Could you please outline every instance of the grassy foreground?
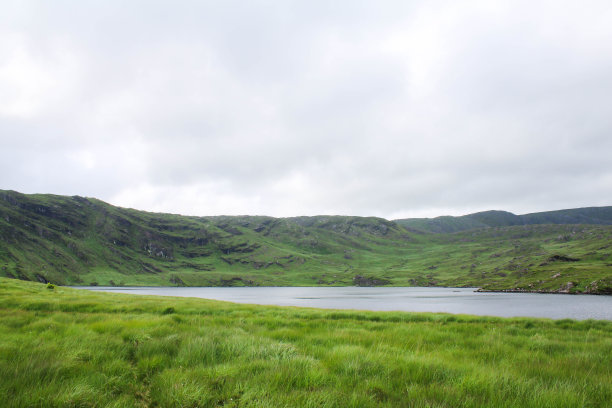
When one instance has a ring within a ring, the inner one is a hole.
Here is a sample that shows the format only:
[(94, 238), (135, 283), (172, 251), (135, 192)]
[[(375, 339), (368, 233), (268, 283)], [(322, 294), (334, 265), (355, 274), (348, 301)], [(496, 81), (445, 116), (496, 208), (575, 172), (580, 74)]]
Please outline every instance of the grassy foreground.
[(415, 407), (605, 407), (612, 401), (612, 322), (530, 319), (510, 319), (434, 314), (340, 311), (243, 305), (197, 299), (148, 297), (88, 292), (0, 278), (0, 402), (9, 407), (63, 406), (86, 407), (129, 407), (136, 406), (185, 407), (340, 407), (398, 406)]

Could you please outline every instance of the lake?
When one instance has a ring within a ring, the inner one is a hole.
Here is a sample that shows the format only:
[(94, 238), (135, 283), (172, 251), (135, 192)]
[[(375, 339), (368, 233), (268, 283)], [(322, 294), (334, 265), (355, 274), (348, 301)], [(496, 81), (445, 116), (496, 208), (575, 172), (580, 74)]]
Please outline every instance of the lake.
[(240, 303), (321, 308), (385, 311), (437, 312), (508, 317), (541, 317), (557, 319), (568, 318), (581, 320), (586, 319), (599, 319), (612, 320), (612, 296), (576, 295), (521, 293), (499, 293), (475, 292), (476, 288), (404, 287), (76, 287), (95, 291), (114, 292), (134, 294), (205, 298)]

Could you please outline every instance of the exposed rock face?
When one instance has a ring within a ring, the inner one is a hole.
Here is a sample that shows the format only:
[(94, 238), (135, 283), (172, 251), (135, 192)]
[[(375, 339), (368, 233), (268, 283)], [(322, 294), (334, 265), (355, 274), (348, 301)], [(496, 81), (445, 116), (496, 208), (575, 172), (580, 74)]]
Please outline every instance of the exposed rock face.
[(353, 279), (353, 283), (357, 286), (367, 287), (388, 285), (392, 283), (390, 280), (382, 278), (364, 277), (360, 275), (356, 275)]
[(170, 282), (171, 283), (178, 286), (186, 286), (184, 282), (181, 278), (176, 275), (172, 275), (169, 280)]
[(241, 231), (227, 223), (223, 223), (221, 224), (217, 224), (217, 227), (222, 230), (232, 235), (233, 236), (244, 235)]
[(42, 275), (37, 273), (35, 276), (38, 281), (42, 283), (49, 283), (49, 281)]
[(256, 286), (255, 282), (253, 280), (240, 278), (241, 277), (233, 277), (229, 279), (225, 279), (221, 278), (219, 286)]
[(612, 277), (607, 279), (602, 279), (591, 282), (585, 289), (584, 293), (594, 294), (607, 295), (612, 295)]
[(575, 287), (575, 283), (573, 282), (567, 282), (559, 291), (559, 293), (570, 293), (571, 289)]
[(163, 247), (156, 243), (150, 242), (144, 246), (144, 250), (151, 256), (168, 259), (173, 259), (173, 252), (171, 248)]
[(232, 253), (251, 253), (262, 246), (258, 243), (254, 243), (244, 242), (236, 244), (227, 243), (229, 244), (219, 243), (217, 244), (219, 249), (221, 250), (223, 254), (228, 255)]

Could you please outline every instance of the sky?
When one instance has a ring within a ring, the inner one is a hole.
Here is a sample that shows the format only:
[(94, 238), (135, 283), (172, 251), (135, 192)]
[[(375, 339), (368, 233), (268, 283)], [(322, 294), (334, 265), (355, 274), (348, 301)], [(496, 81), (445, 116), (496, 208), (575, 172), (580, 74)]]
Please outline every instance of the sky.
[(493, 209), (524, 213), (576, 207), (612, 205), (612, 4), (609, 0), (417, 1), (280, 1), (159, 1), (3, 0), (0, 4), (0, 189), (93, 197), (127, 208), (192, 215), (250, 214), (280, 216), (335, 214), (398, 218), (464, 214)]

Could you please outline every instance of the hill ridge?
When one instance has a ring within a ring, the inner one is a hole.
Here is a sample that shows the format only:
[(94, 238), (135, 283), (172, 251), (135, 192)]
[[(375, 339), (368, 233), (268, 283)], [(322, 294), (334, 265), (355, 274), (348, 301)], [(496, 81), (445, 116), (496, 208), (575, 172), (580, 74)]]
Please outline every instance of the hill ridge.
[(562, 224), (612, 225), (612, 206), (603, 206), (599, 207), (586, 207), (530, 213), (518, 215), (502, 210), (491, 210), (478, 212), (460, 216), (442, 216), (431, 218), (417, 218), (397, 219), (393, 221), (401, 225), (428, 232), (441, 233), (464, 231), (483, 228), (517, 225)]

